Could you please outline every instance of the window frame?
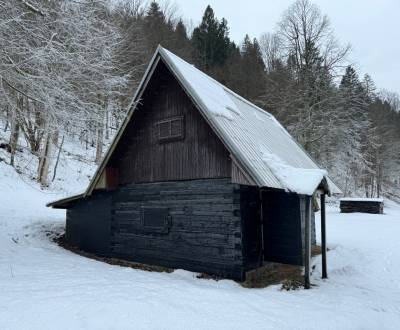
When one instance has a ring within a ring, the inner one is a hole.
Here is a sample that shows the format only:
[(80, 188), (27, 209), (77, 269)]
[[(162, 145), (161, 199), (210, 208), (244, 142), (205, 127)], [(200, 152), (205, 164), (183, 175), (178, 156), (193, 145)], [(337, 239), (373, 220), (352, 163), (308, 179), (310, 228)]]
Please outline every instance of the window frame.
[[(158, 206), (141, 206), (141, 225), (145, 232), (152, 233), (168, 233), (171, 223), (171, 217), (169, 213), (169, 208)], [(150, 225), (146, 224), (146, 212), (152, 211), (156, 210), (162, 213), (164, 212), (162, 221), (162, 225), (158, 226), (159, 225)]]
[[(156, 136), (159, 143), (163, 143), (168, 142), (183, 140), (185, 137), (185, 126), (184, 117), (185, 116), (181, 115), (179, 116), (175, 116), (163, 119), (157, 121), (155, 125), (156, 129)], [(175, 121), (179, 121), (180, 125), (180, 132), (177, 134), (172, 134), (172, 123)], [(168, 128), (169, 132), (169, 136), (162, 136), (161, 133), (161, 126), (166, 124), (170, 126)]]

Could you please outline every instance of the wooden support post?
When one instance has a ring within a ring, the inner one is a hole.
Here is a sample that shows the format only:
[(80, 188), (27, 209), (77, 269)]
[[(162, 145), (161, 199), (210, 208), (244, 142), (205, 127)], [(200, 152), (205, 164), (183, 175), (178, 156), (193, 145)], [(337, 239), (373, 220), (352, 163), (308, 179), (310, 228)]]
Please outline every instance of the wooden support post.
[(327, 274), (327, 256), (326, 235), (326, 220), (325, 199), (325, 194), (321, 194), (321, 240), (322, 260), (322, 278), (324, 279), (328, 277)]
[(304, 275), (304, 285), (305, 289), (310, 289), (310, 283), (311, 249), (311, 216), (312, 208), (311, 197), (307, 196), (305, 200), (306, 204), (305, 215), (305, 238), (304, 242), (305, 246), (304, 253), (304, 264), (305, 268)]
[(260, 188), (259, 192), (260, 200), (260, 221), (261, 239), (261, 243), (259, 261), (259, 266), (262, 266), (264, 262), (265, 247), (264, 244), (264, 219), (263, 200), (263, 192), (261, 188)]

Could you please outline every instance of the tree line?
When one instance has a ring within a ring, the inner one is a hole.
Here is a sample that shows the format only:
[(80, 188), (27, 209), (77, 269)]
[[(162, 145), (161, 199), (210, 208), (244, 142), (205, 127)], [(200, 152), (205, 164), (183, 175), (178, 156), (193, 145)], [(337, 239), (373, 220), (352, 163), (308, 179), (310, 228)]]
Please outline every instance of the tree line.
[(151, 2), (147, 5), (140, 0), (121, 1), (111, 7), (108, 2), (92, 0), (69, 1), (63, 0), (18, 0), (0, 2), (0, 121), (10, 140), (3, 144), (10, 156), (9, 163), (14, 166), (16, 151), (24, 144), (37, 159), (38, 167), (36, 179), (45, 187), (56, 172), (49, 167), (58, 163), (57, 159), (66, 135), (72, 136), (87, 147), (96, 148), (95, 161), (99, 163), (104, 149), (119, 126), (149, 60), (158, 43), (190, 62), (239, 94), (272, 113), (319, 163), (327, 169), (346, 195), (382, 196), (398, 196), (400, 188), (400, 102), (397, 94), (380, 90), (368, 74), (361, 76), (354, 66), (348, 65), (347, 56), (351, 50), (350, 46), (341, 44), (335, 36), (328, 18), (310, 0), (297, 0), (283, 13), (275, 31), (265, 33), (258, 39), (246, 35), (239, 45), (229, 38), (228, 20), (217, 18), (212, 8), (208, 5), (198, 26), (187, 24), (168, 3)]

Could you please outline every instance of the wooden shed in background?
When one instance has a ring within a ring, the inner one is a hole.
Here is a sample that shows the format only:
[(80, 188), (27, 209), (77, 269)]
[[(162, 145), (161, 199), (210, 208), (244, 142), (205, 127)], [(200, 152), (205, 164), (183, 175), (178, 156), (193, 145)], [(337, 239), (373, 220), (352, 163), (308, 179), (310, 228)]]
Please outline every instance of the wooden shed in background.
[(353, 198), (347, 197), (349, 198), (340, 198), (340, 207), (341, 213), (352, 213), (357, 212), (364, 213), (383, 214), (384, 200), (381, 198)]
[(51, 203), (47, 206), (67, 209), (66, 238), (69, 243), (85, 251), (139, 262), (208, 273), (243, 281), (246, 272), (270, 261), (306, 266), (306, 276), (309, 271), (310, 247), (312, 236), (313, 211), (311, 205), (311, 196), (320, 194), (323, 202), (325, 194), (341, 192), (327, 176), (277, 121), (273, 116), (241, 97), (162, 47), (158, 47), (140, 84), (126, 118), (85, 193)]

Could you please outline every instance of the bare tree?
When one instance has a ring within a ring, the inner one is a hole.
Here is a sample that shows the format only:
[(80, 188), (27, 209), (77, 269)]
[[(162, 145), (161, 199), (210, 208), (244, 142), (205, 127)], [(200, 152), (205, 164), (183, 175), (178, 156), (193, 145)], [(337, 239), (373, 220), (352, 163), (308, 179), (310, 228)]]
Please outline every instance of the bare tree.
[(308, 0), (298, 0), (288, 8), (284, 13), (282, 19), (279, 23), (279, 36), (284, 50), (287, 56), (292, 58), (294, 64), (298, 70), (309, 70), (315, 59), (315, 50), (317, 49), (323, 65), (329, 70), (332, 70), (342, 66), (343, 61), (350, 50), (350, 46), (341, 46), (335, 37), (329, 20), (327, 16), (322, 14), (319, 8)]
[(266, 68), (267, 72), (272, 72), (278, 69), (279, 64), (282, 59), (282, 51), (281, 40), (277, 33), (263, 33), (260, 38), (260, 48), (262, 53)]
[[(14, 2), (0, 2), (0, 83), (1, 94), (0, 107), (11, 109), (12, 145), (15, 151), (19, 136), (17, 132), (21, 131), (32, 153), (38, 157), (39, 162), (37, 178), (42, 184), (46, 183), (49, 164), (53, 156), (51, 151), (52, 138), (66, 127), (73, 131), (85, 130), (97, 139), (98, 153), (102, 153), (104, 141), (98, 133), (97, 127), (104, 128), (104, 100), (110, 100), (110, 104), (116, 106), (121, 96), (127, 94), (127, 84), (129, 77), (120, 70), (117, 53), (123, 38), (110, 10), (102, 2), (85, 0), (79, 2), (34, 0), (30, 1), (21, 0)], [(107, 111), (123, 112), (120, 107), (113, 109), (107, 107)], [(10, 162), (14, 163), (14, 153)]]

